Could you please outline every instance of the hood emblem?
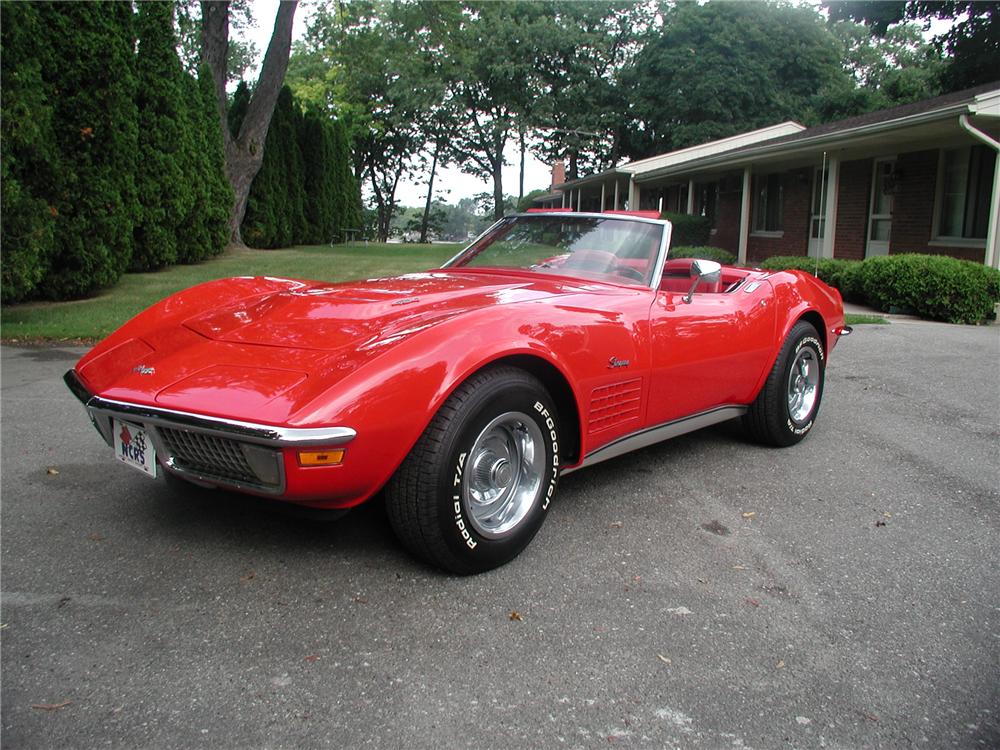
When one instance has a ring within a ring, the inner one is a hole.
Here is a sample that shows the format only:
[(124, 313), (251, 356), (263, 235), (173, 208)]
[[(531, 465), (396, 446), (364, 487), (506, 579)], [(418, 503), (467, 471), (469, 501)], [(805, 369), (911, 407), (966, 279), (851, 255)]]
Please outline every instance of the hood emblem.
[(140, 364), (135, 366), (131, 371), (140, 375), (151, 375), (155, 373), (155, 368), (147, 366), (143, 364)]
[(609, 359), (608, 366), (609, 369), (624, 368), (630, 366), (630, 360), (626, 359), (620, 359), (614, 356)]

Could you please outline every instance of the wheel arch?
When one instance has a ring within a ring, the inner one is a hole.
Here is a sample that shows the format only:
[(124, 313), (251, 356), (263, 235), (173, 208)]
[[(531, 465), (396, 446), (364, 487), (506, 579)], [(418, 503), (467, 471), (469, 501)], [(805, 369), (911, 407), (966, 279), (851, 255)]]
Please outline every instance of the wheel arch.
[(555, 402), (560, 418), (561, 425), (566, 431), (560, 438), (563, 459), (562, 463), (572, 465), (580, 459), (581, 445), (580, 412), (578, 401), (568, 379), (559, 368), (544, 358), (530, 354), (512, 354), (499, 357), (482, 365), (462, 379), (462, 383), (484, 369), (507, 365), (526, 371), (541, 381)]
[(816, 330), (819, 335), (821, 343), (824, 348), (824, 353), (829, 352), (826, 324), (823, 318), (819, 312), (813, 309), (805, 311), (794, 320), (785, 333), (785, 337), (797, 322), (802, 321), (810, 323)]

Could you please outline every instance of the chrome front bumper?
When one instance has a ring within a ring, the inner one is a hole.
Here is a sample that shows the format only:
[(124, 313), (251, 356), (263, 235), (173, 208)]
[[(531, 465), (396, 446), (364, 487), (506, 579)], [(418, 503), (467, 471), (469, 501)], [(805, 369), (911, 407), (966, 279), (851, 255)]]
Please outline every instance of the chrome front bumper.
[(343, 445), (355, 439), (356, 431), (348, 427), (289, 428), (207, 416), (101, 398), (89, 392), (73, 369), (64, 374), (64, 380), (71, 391), (84, 405), (92, 422), (107, 444), (113, 447), (113, 419), (139, 425), (148, 432), (161, 462), (167, 470), (199, 483), (250, 490), (260, 493), (281, 495), (286, 487), (282, 447), (334, 446)]

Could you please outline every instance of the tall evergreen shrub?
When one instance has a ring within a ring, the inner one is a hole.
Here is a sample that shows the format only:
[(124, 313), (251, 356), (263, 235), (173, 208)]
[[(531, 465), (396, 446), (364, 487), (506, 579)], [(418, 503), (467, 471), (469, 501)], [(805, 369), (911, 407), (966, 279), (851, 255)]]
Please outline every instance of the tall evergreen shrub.
[(2, 302), (17, 302), (30, 297), (47, 271), (54, 248), (55, 208), (51, 206), (52, 189), (58, 161), (52, 129), (52, 108), (49, 102), (50, 92), (42, 76), (43, 67), (47, 67), (50, 51), (43, 21), (35, 3), (0, 3), (0, 59), (3, 94), (0, 98), (0, 200), (3, 216), (0, 226), (0, 277), (2, 281)]
[(193, 177), (190, 162), (196, 158), (192, 128), (189, 122), (190, 90), (186, 90), (185, 77), (177, 52), (173, 21), (173, 3), (155, 0), (138, 4), (137, 24), (139, 35), (136, 69), (139, 128), (138, 144), (141, 155), (136, 178), (141, 211), (135, 229), (135, 247), (130, 268), (137, 271), (149, 271), (177, 262), (179, 254), (189, 252), (190, 248), (178, 251), (178, 235), (190, 233), (183, 231), (195, 201)]
[(46, 84), (52, 87), (52, 122), (56, 150), (60, 153), (59, 171), (54, 183), (54, 251), (49, 270), (40, 283), (39, 294), (52, 299), (78, 298), (115, 283), (129, 266), (132, 256), (134, 227), (139, 210), (135, 180), (138, 146), (138, 119), (135, 97), (133, 12), (130, 3), (109, 2), (49, 3), (39, 6), (53, 51), (43, 71)]

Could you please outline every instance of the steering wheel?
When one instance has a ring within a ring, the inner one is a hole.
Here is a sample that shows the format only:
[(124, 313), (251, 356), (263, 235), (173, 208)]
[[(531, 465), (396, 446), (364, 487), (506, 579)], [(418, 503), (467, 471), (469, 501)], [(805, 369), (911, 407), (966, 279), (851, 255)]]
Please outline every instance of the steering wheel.
[(614, 273), (623, 277), (642, 282), (645, 280), (644, 275), (636, 269), (626, 265), (618, 265), (613, 270)]

